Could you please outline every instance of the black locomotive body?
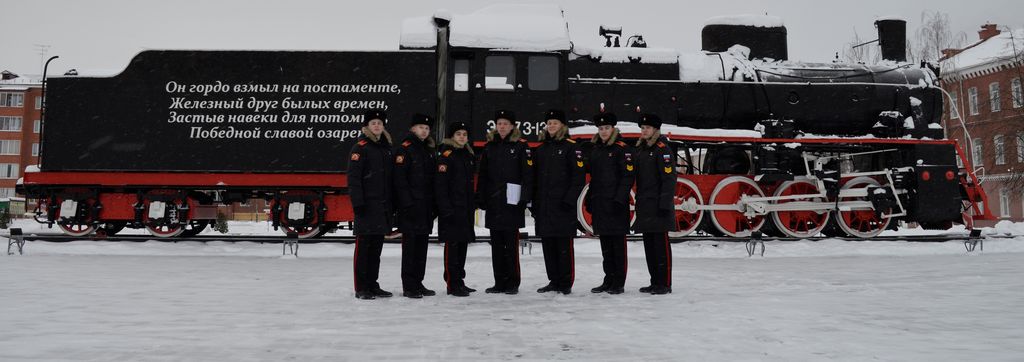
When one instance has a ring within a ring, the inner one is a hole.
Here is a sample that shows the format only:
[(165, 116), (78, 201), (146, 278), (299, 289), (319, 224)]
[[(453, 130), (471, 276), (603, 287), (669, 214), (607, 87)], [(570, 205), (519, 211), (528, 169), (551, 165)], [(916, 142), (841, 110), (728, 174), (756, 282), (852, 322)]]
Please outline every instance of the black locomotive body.
[[(156, 236), (175, 236), (209, 222), (212, 205), (255, 197), (271, 200), (273, 224), (310, 238), (353, 219), (347, 202), (343, 155), (356, 139), (365, 109), (386, 108), (392, 132), (404, 132), (413, 113), (437, 114), (436, 134), (443, 134), (446, 122), (461, 121), (471, 125), (471, 140), (481, 142), (493, 126), (494, 109), (515, 109), (524, 136), (533, 141), (542, 127), (544, 110), (565, 109), (577, 138), (585, 139), (594, 133), (585, 120), (598, 112), (614, 112), (627, 122), (640, 112), (659, 114), (673, 128), (667, 132), (680, 156), (677, 210), (683, 232), (704, 231), (740, 236), (761, 228), (754, 219), (772, 219), (785, 236), (810, 236), (822, 232), (868, 237), (895, 226), (892, 219), (939, 227), (988, 215), (981, 205), (985, 197), (968, 167), (957, 167), (958, 145), (944, 136), (940, 123), (943, 98), (931, 69), (894, 60), (882, 65), (797, 63), (785, 60), (785, 27), (711, 22), (705, 29), (705, 51), (687, 53), (647, 47), (640, 37), (623, 46), (581, 50), (568, 41), (567, 32), (527, 42), (489, 37), (459, 27), (461, 17), (439, 16), (414, 22), (422, 31), (403, 38), (402, 50), (390, 52), (146, 51), (136, 56), (122, 73), (111, 78), (65, 77), (49, 79), (40, 171), (27, 173), (21, 191), (41, 200), (40, 221), (59, 224), (66, 232), (83, 234), (112, 225), (149, 228)], [(499, 32), (518, 15), (547, 11), (555, 31), (565, 21), (557, 7), (536, 6), (519, 12), (501, 8), (478, 12), (501, 20), (488, 31)], [(849, 214), (870, 219), (867, 231), (854, 229), (859, 219), (842, 221)], [(739, 200), (759, 192), (766, 198), (752, 203)], [(601, 34), (618, 43), (619, 28)], [(587, 216), (581, 207), (579, 220), (586, 230)]]

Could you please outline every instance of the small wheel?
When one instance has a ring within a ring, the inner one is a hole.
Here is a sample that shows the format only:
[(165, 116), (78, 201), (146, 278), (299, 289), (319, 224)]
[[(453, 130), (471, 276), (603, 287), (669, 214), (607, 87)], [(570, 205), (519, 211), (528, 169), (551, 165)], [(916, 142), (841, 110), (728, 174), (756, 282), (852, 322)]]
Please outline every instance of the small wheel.
[(687, 203), (694, 204), (698, 206), (705, 204), (703, 198), (697, 185), (693, 182), (684, 178), (677, 178), (676, 189), (674, 199), (675, 211), (675, 215), (677, 223), (677, 231), (668, 233), (672, 237), (683, 237), (691, 234), (701, 226), (705, 213), (701, 210), (684, 210), (683, 205)]
[(280, 225), (281, 229), (286, 235), (290, 232), (296, 232), (299, 239), (308, 239), (315, 238), (321, 235), (322, 226), (303, 226), (295, 227), (284, 225)]
[[(878, 235), (884, 231), (889, 225), (891, 218), (882, 218), (874, 209), (858, 209), (845, 211), (837, 210), (836, 223), (840, 230), (848, 235), (859, 238), (870, 238)], [(869, 177), (858, 177), (847, 182), (842, 186), (841, 190), (848, 190), (858, 188), (878, 187), (881, 184), (876, 180)], [(868, 198), (866, 197), (845, 197), (840, 199), (840, 202), (849, 201), (864, 201)]]
[[(830, 213), (825, 210), (818, 211), (810, 210), (802, 210), (800, 211), (776, 211), (771, 213), (773, 228), (784, 236), (798, 238), (806, 238), (816, 236), (826, 227)], [(783, 204), (793, 202), (826, 202), (825, 197), (810, 197), (820, 194), (817, 185), (807, 180), (795, 180), (782, 183), (775, 192), (774, 196), (779, 197), (783, 196), (808, 195), (808, 197), (791, 200), (781, 200), (776, 204)]]
[[(741, 176), (731, 176), (720, 181), (712, 193), (710, 199), (709, 205), (736, 205), (743, 196), (764, 197), (764, 193), (756, 183), (749, 178)], [(743, 212), (728, 210), (714, 210), (710, 212), (713, 224), (717, 230), (730, 237), (741, 237), (741, 233), (758, 231), (766, 222), (764, 215), (758, 215), (748, 219)]]
[(96, 225), (90, 225), (67, 223), (57, 223), (58, 227), (61, 229), (64, 234), (75, 237), (80, 237), (88, 235), (93, 233), (96, 229)]

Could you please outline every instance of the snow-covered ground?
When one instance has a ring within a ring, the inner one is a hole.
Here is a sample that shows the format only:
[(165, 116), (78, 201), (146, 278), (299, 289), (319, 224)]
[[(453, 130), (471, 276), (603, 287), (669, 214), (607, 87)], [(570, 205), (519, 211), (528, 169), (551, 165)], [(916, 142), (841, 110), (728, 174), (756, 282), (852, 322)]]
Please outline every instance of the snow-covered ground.
[[(702, 241), (674, 244), (674, 294), (653, 297), (635, 290), (649, 283), (641, 243), (630, 243), (627, 293), (616, 296), (588, 293), (602, 278), (598, 241), (584, 238), (576, 241), (576, 284), (573, 295), (536, 294), (532, 290), (546, 283), (540, 245), (522, 257), (523, 284), (520, 295), (488, 295), (481, 292), (492, 283), (488, 245), (470, 246), (467, 284), (482, 290), (467, 299), (443, 295), (441, 246), (430, 246), (426, 285), (442, 295), (415, 300), (400, 297), (370, 301), (355, 300), (352, 290), (352, 244), (302, 244), (298, 258), (281, 257), (281, 244), (210, 242), (28, 242), (25, 255), (0, 257), (0, 360), (268, 360), (536, 360), (559, 359), (600, 360), (896, 360), (1021, 360), (1024, 356), (1024, 236), (986, 240), (984, 252), (966, 253), (961, 243), (849, 242), (836, 240), (768, 243), (765, 257), (747, 258), (743, 244)], [(386, 289), (400, 293), (400, 246), (387, 244), (382, 259), (381, 285)], [(1021, 225), (1007, 224), (995, 229), (1020, 235)], [(257, 230), (262, 224), (237, 223), (233, 227)]]

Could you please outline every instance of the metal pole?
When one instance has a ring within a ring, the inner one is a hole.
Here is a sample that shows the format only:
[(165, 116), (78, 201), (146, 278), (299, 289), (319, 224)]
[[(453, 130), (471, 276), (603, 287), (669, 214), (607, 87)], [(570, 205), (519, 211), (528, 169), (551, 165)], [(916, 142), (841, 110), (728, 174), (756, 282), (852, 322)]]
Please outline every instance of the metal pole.
[(60, 57), (58, 56), (53, 56), (45, 62), (44, 67), (41, 93), (40, 116), (39, 145), (39, 150), (37, 158), (37, 166), (41, 166), (41, 157), (43, 153), (43, 125), (45, 121), (46, 101), (46, 95), (47, 73), (50, 62)]

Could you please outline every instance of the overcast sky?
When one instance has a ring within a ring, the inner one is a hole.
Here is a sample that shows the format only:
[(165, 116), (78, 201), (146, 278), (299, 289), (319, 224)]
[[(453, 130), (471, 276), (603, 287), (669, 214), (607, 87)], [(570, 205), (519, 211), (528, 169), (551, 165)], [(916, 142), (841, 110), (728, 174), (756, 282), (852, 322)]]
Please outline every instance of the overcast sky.
[[(0, 68), (28, 74), (41, 73), (41, 63), (36, 44), (49, 45), (48, 55), (61, 55), (51, 66), (52, 72), (63, 72), (71, 68), (83, 70), (121, 70), (134, 54), (146, 49), (375, 50), (397, 50), (402, 18), (429, 15), (442, 8), (456, 14), (471, 12), (490, 3), (516, 1), (468, 0), (408, 0), (398, 1), (376, 0), (348, 1), (307, 0), (280, 1), (250, 0), (217, 1), (213, 0), (139, 1), (135, 0), (80, 1), (67, 0), (0, 0), (0, 21), (4, 34), (0, 43)], [(641, 33), (651, 47), (671, 47), (683, 50), (699, 50), (700, 30), (705, 20), (711, 16), (741, 14), (767, 14), (783, 17), (788, 28), (790, 59), (827, 62), (858, 32), (862, 39), (875, 39), (873, 19), (878, 16), (900, 16), (909, 20), (908, 32), (912, 32), (920, 22), (921, 12), (926, 9), (949, 13), (955, 32), (965, 32), (970, 42), (977, 40), (977, 29), (983, 23), (992, 22), (1017, 28), (1024, 25), (1024, 0), (918, 0), (914, 1), (892, 0), (824, 1), (798, 0), (769, 1), (741, 0), (678, 1), (616, 0), (553, 0), (565, 9), (572, 39), (577, 45), (598, 46), (604, 41), (596, 35), (600, 24), (622, 25), (624, 35)]]

